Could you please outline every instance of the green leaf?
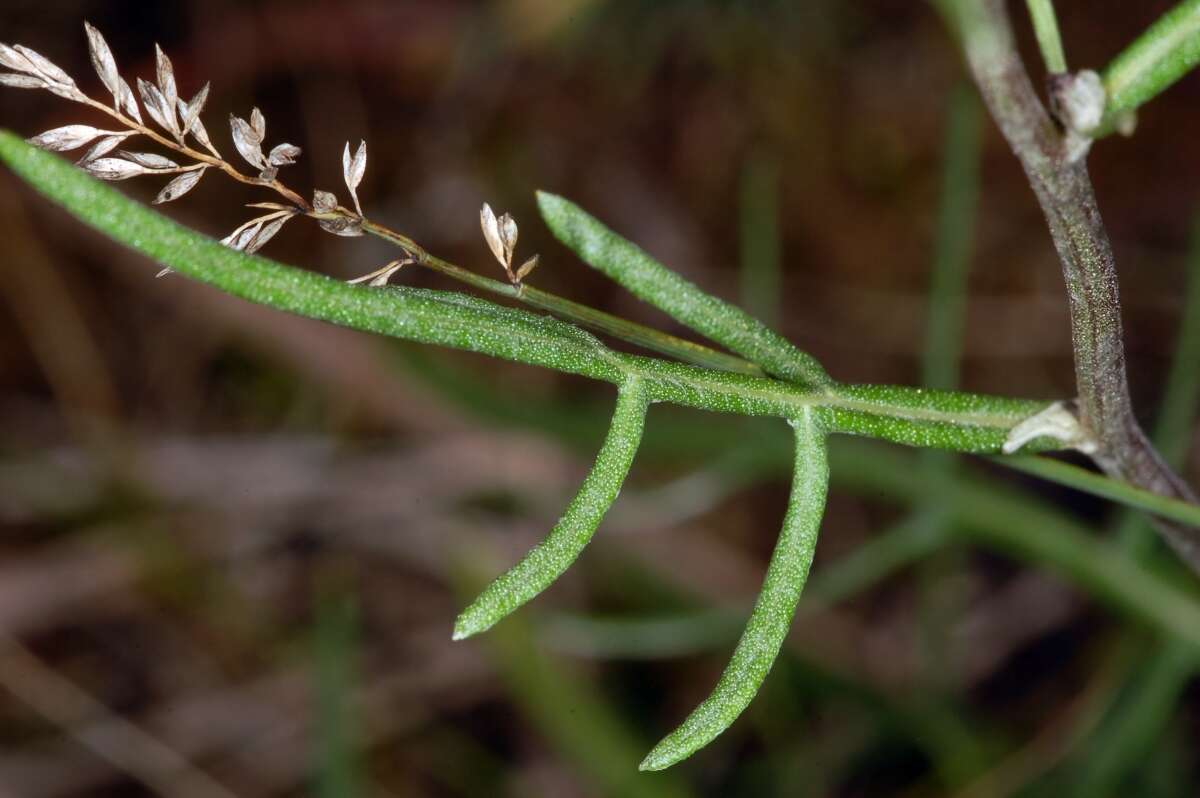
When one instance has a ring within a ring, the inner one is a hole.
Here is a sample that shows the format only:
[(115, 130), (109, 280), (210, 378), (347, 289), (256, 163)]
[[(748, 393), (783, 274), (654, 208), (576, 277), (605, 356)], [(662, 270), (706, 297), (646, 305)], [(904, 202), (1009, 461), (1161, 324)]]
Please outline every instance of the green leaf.
[(356, 286), (232, 250), (175, 223), (92, 178), (60, 157), (35, 149), (7, 131), (0, 131), (0, 159), (30, 184), (89, 225), (178, 273), (217, 287), (226, 292), (274, 308), (352, 328), (420, 342), (457, 348), (619, 383), (625, 373), (617, 357), (590, 334), (557, 320), (503, 307), (462, 294), (405, 288), (379, 289)]
[(643, 770), (662, 770), (682, 760), (710, 742), (730, 725), (750, 703), (769, 672), (787, 634), (813, 559), (828, 486), (828, 466), (825, 433), (812, 413), (792, 422), (796, 436), (795, 467), (788, 511), (760, 593), (747, 626), (730, 661), (713, 692), (680, 726), (657, 745), (639, 766)]
[(547, 588), (573, 563), (591, 539), (604, 516), (617, 497), (640, 443), (649, 402), (645, 387), (638, 378), (630, 378), (621, 385), (609, 432), (592, 469), (561, 519), (546, 537), (517, 564), (490, 584), (458, 618), (452, 638), (459, 640), (486, 630)]
[(740, 309), (704, 292), (694, 284), (668, 269), (632, 243), (621, 237), (576, 205), (561, 197), (538, 191), (538, 203), (545, 222), (557, 238), (584, 261), (620, 284), (641, 299), (655, 306), (683, 324), (755, 363), (774, 376), (812, 388), (827, 387), (832, 381), (816, 360)]
[(1200, 0), (1185, 0), (1166, 13), (1114, 59), (1103, 72), (1103, 81), (1107, 96), (1105, 112), (1106, 123), (1102, 123), (1101, 131), (1110, 128), (1114, 118), (1131, 111), (1152, 99), (1200, 63)]

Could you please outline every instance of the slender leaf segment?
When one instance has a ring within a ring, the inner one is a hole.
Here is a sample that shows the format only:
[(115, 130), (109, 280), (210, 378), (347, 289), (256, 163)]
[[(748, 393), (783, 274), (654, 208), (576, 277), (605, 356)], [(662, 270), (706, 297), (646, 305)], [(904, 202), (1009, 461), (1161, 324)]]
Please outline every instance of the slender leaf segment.
[(702, 291), (694, 284), (668, 269), (635, 245), (617, 235), (602, 223), (566, 199), (544, 192), (538, 192), (538, 203), (544, 220), (556, 237), (587, 263), (622, 285), (641, 299), (657, 307), (681, 323), (756, 363), (773, 376), (812, 388), (828, 387), (832, 381), (816, 360), (740, 309)]
[(640, 766), (641, 770), (662, 770), (687, 757), (710, 742), (734, 722), (751, 701), (770, 670), (786, 636), (813, 560), (828, 487), (828, 458), (824, 431), (812, 413), (791, 421), (796, 437), (795, 461), (791, 494), (783, 527), (750, 619), (729, 663), (712, 694), (693, 711), (681, 726), (661, 741), (647, 756)]
[(459, 640), (484, 631), (550, 586), (580, 555), (618, 495), (631, 466), (642, 436), (649, 401), (642, 379), (630, 376), (620, 385), (617, 402), (609, 432), (593, 466), (581, 488), (551, 532), (517, 564), (490, 584), (456, 620), (453, 637)]

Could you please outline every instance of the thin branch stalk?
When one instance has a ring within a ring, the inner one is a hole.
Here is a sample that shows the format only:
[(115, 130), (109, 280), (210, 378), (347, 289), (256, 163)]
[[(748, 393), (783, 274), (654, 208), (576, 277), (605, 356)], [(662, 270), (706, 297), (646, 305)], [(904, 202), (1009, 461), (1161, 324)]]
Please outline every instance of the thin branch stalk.
[[(1117, 273), (1112, 248), (1105, 231), (1083, 157), (1073, 157), (1069, 133), (1065, 135), (1043, 106), (1018, 55), (1003, 0), (961, 0), (951, 16), (958, 25), (968, 61), (986, 104), (1022, 165), (1044, 213), (1062, 266), (1068, 294), (1081, 422), (1100, 446), (1093, 458), (1105, 473), (1157, 494), (1195, 503), (1195, 495), (1182, 479), (1169, 468), (1144, 435), (1133, 413), (1126, 373)], [(1195, 571), (1200, 572), (1200, 530), (1160, 520), (1158, 530)]]

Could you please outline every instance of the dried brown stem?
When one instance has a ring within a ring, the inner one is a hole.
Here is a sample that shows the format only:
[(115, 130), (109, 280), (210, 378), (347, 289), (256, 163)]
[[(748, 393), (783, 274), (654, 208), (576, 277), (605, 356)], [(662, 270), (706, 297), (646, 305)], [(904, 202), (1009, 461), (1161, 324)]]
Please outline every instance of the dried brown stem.
[[(1144, 435), (1133, 414), (1126, 373), (1117, 273), (1113, 253), (1099, 212), (1085, 162), (1071, 133), (1064, 133), (1043, 106), (1018, 55), (1003, 0), (947, 0), (941, 4), (959, 30), (969, 65), (988, 108), (1022, 165), (1044, 214), (1061, 263), (1068, 292), (1081, 421), (1100, 445), (1093, 458), (1104, 473), (1157, 493), (1195, 503), (1196, 496), (1186, 483), (1169, 468)], [(1160, 520), (1156, 525), (1166, 540), (1194, 570), (1200, 574), (1200, 530)]]

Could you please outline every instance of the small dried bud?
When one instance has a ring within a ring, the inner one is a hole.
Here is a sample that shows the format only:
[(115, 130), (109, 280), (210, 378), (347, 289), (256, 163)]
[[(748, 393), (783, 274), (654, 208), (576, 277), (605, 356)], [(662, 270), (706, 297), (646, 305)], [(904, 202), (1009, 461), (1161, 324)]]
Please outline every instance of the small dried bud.
[(163, 156), (151, 153), (130, 152), (122, 150), (118, 154), (120, 157), (133, 162), (149, 170), (165, 170), (178, 168), (179, 164)]
[(272, 149), (267, 160), (271, 166), (277, 167), (294, 164), (302, 151), (298, 146), (284, 143), (279, 145)]
[(70, 125), (47, 131), (35, 137), (28, 139), (27, 143), (45, 150), (59, 152), (67, 151), (79, 148), (101, 136), (115, 133), (115, 131), (105, 131), (84, 125)]
[(337, 236), (346, 237), (359, 237), (363, 235), (361, 219), (357, 219), (344, 217), (339, 217), (334, 219), (320, 220), (319, 225), (323, 230)]
[(262, 150), (262, 138), (251, 124), (240, 118), (231, 115), (230, 121), (234, 143), (238, 151), (247, 162), (259, 169), (265, 169), (267, 165)]
[(507, 270), (510, 266), (510, 260), (506, 257), (505, 248), (498, 220), (489, 204), (485, 203), (481, 206), (480, 219), (482, 233), (489, 248), (499, 263)]
[(136, 135), (134, 131), (129, 131), (105, 136), (96, 142), (77, 163), (77, 165), (83, 166), (90, 162), (102, 157), (107, 154), (120, 145), (123, 141), (131, 136)]
[(114, 107), (121, 105), (121, 81), (115, 59), (107, 43), (101, 33), (89, 23), (85, 22), (85, 29), (89, 44), (89, 50), (93, 66), (104, 85), (114, 97)]
[(132, 162), (117, 158), (101, 158), (88, 163), (84, 167), (87, 172), (98, 179), (109, 181), (119, 181), (146, 174), (152, 171)]
[(318, 190), (314, 190), (313, 206), (314, 210), (319, 213), (330, 213), (336, 210), (339, 204), (335, 195), (329, 192)]

